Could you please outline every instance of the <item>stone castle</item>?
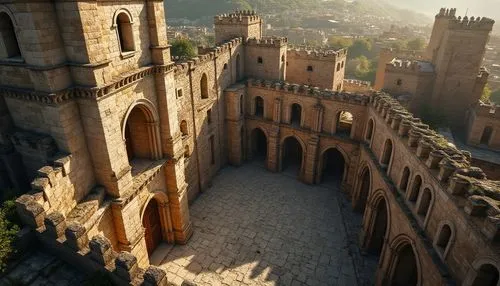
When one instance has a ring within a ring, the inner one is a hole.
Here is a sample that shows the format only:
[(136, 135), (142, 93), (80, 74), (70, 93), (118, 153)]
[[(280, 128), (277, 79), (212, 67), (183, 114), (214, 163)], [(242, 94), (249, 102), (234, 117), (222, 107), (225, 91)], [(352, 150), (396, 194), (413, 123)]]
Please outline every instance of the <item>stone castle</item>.
[[(482, 170), (472, 166), (470, 153), (458, 150), (384, 92), (348, 93), (345, 89), (365, 90), (363, 84), (344, 80), (346, 51), (316, 51), (288, 49), (286, 38), (262, 37), (262, 19), (253, 12), (241, 11), (215, 17), (216, 47), (200, 50), (200, 56), (185, 62), (172, 62), (167, 38), (163, 1), (93, 1), (9, 1), (0, 3), (0, 112), (0, 186), (30, 191), (17, 199), (18, 214), (44, 247), (85, 272), (108, 271), (116, 283), (122, 285), (166, 285), (165, 271), (150, 265), (149, 258), (159, 243), (187, 244), (194, 230), (190, 220), (189, 205), (202, 191), (210, 192), (211, 181), (220, 169), (227, 164), (238, 166), (249, 160), (262, 158), (267, 169), (273, 172), (293, 169), (303, 183), (317, 184), (333, 173), (352, 200), (353, 209), (365, 214), (359, 242), (362, 248), (380, 255), (376, 285), (497, 285), (499, 281), (500, 257), (497, 245), (500, 235), (499, 182), (488, 180)], [(477, 82), (464, 81), (463, 86), (472, 86)]]

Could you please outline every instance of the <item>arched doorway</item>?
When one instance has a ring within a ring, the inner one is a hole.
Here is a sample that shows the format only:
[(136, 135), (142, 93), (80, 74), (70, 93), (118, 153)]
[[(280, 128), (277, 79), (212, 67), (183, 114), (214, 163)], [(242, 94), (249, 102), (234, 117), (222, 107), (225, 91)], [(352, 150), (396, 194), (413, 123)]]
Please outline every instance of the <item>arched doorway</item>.
[(375, 213), (373, 223), (371, 226), (371, 235), (368, 247), (368, 251), (374, 254), (379, 255), (381, 252), (383, 247), (384, 239), (387, 229), (387, 222), (388, 218), (387, 211), (387, 205), (385, 199), (382, 198), (377, 204), (375, 209)]
[(322, 160), (322, 169), (320, 170), (321, 174), (320, 182), (323, 184), (339, 186), (343, 181), (345, 166), (345, 160), (343, 155), (338, 149), (334, 148), (330, 148), (323, 153)]
[(364, 213), (370, 190), (371, 184), (371, 180), (370, 171), (368, 167), (365, 167), (365, 168), (362, 173), (358, 196), (354, 209), (355, 211), (360, 213)]
[(267, 157), (267, 138), (265, 134), (260, 128), (257, 128), (252, 131), (251, 138), (251, 153), (252, 159), (260, 161), (265, 161)]
[(295, 103), (291, 105), (290, 123), (292, 125), (300, 127), (301, 123), (302, 109), (300, 105)]
[(352, 130), (353, 122), (353, 116), (350, 112), (344, 111), (338, 112), (337, 119), (336, 134), (342, 134), (346, 136), (350, 136)]
[(489, 145), (489, 143), (491, 140), (491, 139), (493, 132), (493, 128), (490, 126), (488, 126), (484, 128), (480, 141), (480, 144)]
[(283, 144), (282, 153), (282, 171), (292, 174), (296, 175), (300, 174), (301, 169), (302, 165), (303, 153), (303, 149), (299, 141), (295, 137), (291, 136), (286, 139)]
[(395, 266), (393, 270), (393, 275), (391, 281), (391, 286), (416, 286), (418, 282), (418, 270), (417, 266), (416, 259), (412, 246), (410, 244), (406, 244), (400, 248), (395, 258)]
[(483, 264), (479, 269), (472, 285), (473, 286), (494, 286), (498, 285), (499, 279), (499, 274), (498, 269), (494, 266), (490, 264)]
[(156, 248), (162, 240), (161, 222), (157, 200), (155, 199), (151, 199), (146, 208), (143, 215), (143, 220), (142, 222), (145, 229), (145, 237), (148, 254), (151, 255)]

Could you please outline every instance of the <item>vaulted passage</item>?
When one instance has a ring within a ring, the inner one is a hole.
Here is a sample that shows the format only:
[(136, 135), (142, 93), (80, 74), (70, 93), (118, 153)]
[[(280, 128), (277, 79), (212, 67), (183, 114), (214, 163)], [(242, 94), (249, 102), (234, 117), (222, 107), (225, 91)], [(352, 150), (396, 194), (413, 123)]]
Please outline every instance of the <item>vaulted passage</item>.
[(408, 244), (400, 249), (395, 259), (396, 266), (393, 271), (392, 286), (410, 286), (417, 285), (418, 281), (418, 272), (415, 255), (411, 246)]
[(145, 237), (148, 254), (151, 255), (158, 245), (162, 240), (161, 222), (159, 213), (158, 204), (156, 199), (152, 199), (147, 206), (143, 216), (143, 226), (145, 229)]
[(252, 131), (251, 138), (251, 153), (252, 159), (261, 161), (265, 161), (267, 156), (267, 140), (266, 136), (262, 130), (258, 128), (257, 128)]
[(331, 148), (323, 153), (322, 161), (321, 178), (321, 183), (328, 184), (338, 184), (342, 182), (345, 168), (345, 160), (342, 154), (336, 148)]
[(298, 175), (301, 169), (303, 153), (302, 147), (298, 140), (294, 137), (289, 137), (283, 142), (282, 155), (282, 171), (290, 172)]
[(384, 239), (387, 227), (387, 218), (388, 220), (387, 211), (387, 206), (384, 198), (378, 202), (374, 219), (371, 229), (371, 237), (370, 242), (368, 248), (369, 252), (379, 255), (381, 252), (383, 247)]

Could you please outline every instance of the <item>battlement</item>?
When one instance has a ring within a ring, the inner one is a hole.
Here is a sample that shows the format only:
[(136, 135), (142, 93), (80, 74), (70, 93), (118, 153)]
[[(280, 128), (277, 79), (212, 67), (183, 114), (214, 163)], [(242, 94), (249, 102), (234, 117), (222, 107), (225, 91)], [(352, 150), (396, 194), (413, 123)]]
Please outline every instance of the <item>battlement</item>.
[(306, 85), (292, 84), (282, 81), (272, 81), (256, 79), (247, 79), (247, 87), (254, 87), (267, 89), (271, 90), (287, 92), (304, 96), (319, 97), (323, 99), (328, 99), (338, 101), (351, 103), (361, 105), (367, 105), (369, 101), (370, 96), (345, 92), (337, 92), (327, 89), (322, 90), (318, 87), (313, 87)]
[(454, 18), (456, 13), (456, 8), (446, 9), (448, 8), (441, 8), (439, 12), (436, 16), (436, 18)]
[(454, 18), (450, 19), (449, 25), (449, 29), (454, 30), (473, 30), (492, 31), (495, 21), (489, 18), (483, 17), (469, 17), (465, 16), (463, 18), (459, 16), (458, 18)]
[(109, 239), (100, 234), (94, 236), (89, 240), (89, 230), (83, 224), (73, 220), (66, 219), (62, 213), (56, 212), (47, 213), (41, 204), (37, 200), (35, 195), (23, 195), (16, 200), (16, 208), (24, 224), (35, 230), (38, 238), (43, 244), (61, 257), (78, 266), (78, 269), (82, 270), (91, 275), (97, 271), (110, 273), (110, 277), (116, 285), (137, 285), (152, 286), (156, 285), (161, 286), (167, 285), (167, 279), (165, 271), (155, 266), (150, 266), (146, 269), (141, 269), (137, 257), (130, 253), (123, 251), (119, 253), (115, 252)]
[(319, 60), (334, 61), (338, 58), (345, 58), (347, 55), (347, 49), (331, 50), (316, 49), (312, 49), (301, 47), (295, 47), (288, 49), (287, 57), (292, 58), (302, 58), (314, 60)]
[(178, 59), (172, 58), (172, 60), (177, 60), (175, 64), (174, 71), (177, 74), (183, 73), (188, 71), (190, 66), (194, 68), (198, 65), (204, 64), (204, 63), (213, 61), (220, 55), (224, 53), (228, 52), (233, 48), (243, 42), (242, 38), (236, 38), (211, 48), (206, 48), (202, 49), (200, 54), (196, 57), (189, 59)]
[(405, 141), (409, 148), (428, 168), (428, 173), (441, 183), (442, 191), (454, 196), (459, 206), (464, 206), (463, 211), (472, 218), (471, 222), (475, 223), (478, 230), (492, 242), (498, 242), (500, 238), (500, 188), (500, 182), (487, 180), (486, 176), (482, 170), (471, 165), (471, 154), (467, 151), (459, 150), (442, 136), (430, 129), (428, 125), (423, 124), (420, 119), (414, 117), (395, 99), (386, 93), (377, 92), (371, 98), (372, 105), (390, 128), (396, 131), (400, 138)]
[(287, 45), (288, 41), (289, 40), (285, 37), (281, 37), (272, 36), (268, 37), (263, 37), (259, 39), (255, 38), (251, 38), (246, 41), (246, 45), (250, 46), (269, 47), (276, 47), (278, 48)]
[(493, 118), (500, 119), (500, 106), (493, 105), (489, 105), (481, 103), (474, 108), (474, 110), (477, 116), (483, 116)]
[(257, 15), (255, 11), (245, 10), (236, 10), (235, 12), (227, 14), (221, 14), (214, 17), (214, 24), (219, 25), (225, 25), (223, 24), (229, 25), (240, 24), (245, 25), (259, 23), (261, 22), (261, 18)]
[(432, 64), (428, 62), (414, 60), (398, 59), (393, 59), (391, 62), (386, 64), (386, 72), (394, 72), (417, 73), (434, 73), (434, 68)]

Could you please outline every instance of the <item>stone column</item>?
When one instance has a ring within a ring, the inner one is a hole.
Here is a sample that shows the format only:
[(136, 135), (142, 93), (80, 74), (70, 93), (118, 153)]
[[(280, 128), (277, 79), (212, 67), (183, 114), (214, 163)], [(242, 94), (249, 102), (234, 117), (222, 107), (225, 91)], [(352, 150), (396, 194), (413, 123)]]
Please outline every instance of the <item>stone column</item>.
[(184, 161), (182, 153), (178, 157), (168, 161), (165, 169), (167, 182), (167, 192), (169, 201), (172, 226), (174, 234), (175, 242), (181, 244), (186, 244), (192, 233), (192, 226), (190, 220), (187, 193), (187, 186), (184, 175)]
[(281, 113), (282, 103), (281, 99), (277, 98), (274, 101), (273, 118), (273, 122), (277, 124), (279, 124), (281, 121)]
[(305, 151), (306, 155), (303, 173), (302, 178), (303, 181), (308, 184), (313, 184), (314, 182), (315, 173), (317, 160), (316, 161), (318, 151), (319, 143), (319, 137), (317, 136), (312, 136), (309, 140)]
[(322, 130), (323, 120), (323, 116), (324, 110), (323, 106), (322, 106), (318, 104), (314, 108), (315, 119), (313, 127), (313, 131), (317, 132), (321, 132)]
[(269, 133), (267, 153), (267, 168), (269, 171), (276, 172), (280, 171), (280, 165), (279, 160), (280, 148), (279, 143), (280, 145), (280, 129), (279, 125), (275, 125), (270, 129)]

